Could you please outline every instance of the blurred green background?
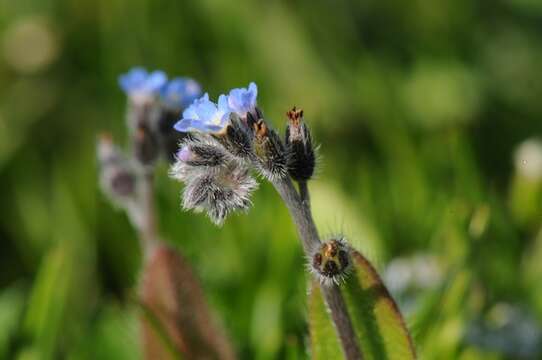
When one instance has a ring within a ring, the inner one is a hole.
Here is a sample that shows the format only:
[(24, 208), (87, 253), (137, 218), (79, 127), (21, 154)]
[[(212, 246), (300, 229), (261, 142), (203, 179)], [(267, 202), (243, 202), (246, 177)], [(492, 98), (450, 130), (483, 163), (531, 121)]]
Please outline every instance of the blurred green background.
[[(538, 0), (353, 1), (311, 0), (278, 1), (54, 0), (0, 0), (0, 359), (138, 359), (138, 311), (133, 301), (141, 258), (136, 235), (124, 214), (111, 206), (98, 189), (94, 145), (99, 131), (110, 130), (118, 141), (125, 139), (125, 96), (117, 87), (117, 76), (135, 64), (197, 79), (213, 98), (233, 87), (258, 82), (260, 106), (277, 128), (284, 128), (284, 114), (293, 104), (303, 108), (321, 149), (318, 177), (311, 184), (316, 222), (324, 234), (343, 233), (376, 264), (404, 309), (422, 359), (540, 359), (542, 355), (542, 144), (535, 138), (542, 133), (542, 2)], [(203, 216), (180, 212), (179, 203), (180, 184), (168, 179), (165, 164), (157, 181), (160, 224), (164, 238), (181, 249), (197, 271), (211, 302), (243, 359), (306, 359), (306, 279), (302, 251), (285, 208), (269, 184), (262, 184), (249, 214), (231, 217), (220, 230)]]

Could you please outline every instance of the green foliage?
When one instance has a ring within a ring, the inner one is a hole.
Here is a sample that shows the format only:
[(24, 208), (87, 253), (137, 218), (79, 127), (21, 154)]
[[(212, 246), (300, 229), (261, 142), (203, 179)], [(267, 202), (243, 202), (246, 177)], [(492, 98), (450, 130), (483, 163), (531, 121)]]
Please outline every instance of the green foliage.
[[(358, 340), (364, 359), (416, 359), (416, 354), (412, 340), (401, 313), (373, 266), (358, 251), (353, 251), (352, 257), (353, 263), (353, 270), (344, 283), (340, 285)], [(341, 358), (341, 351), (336, 336), (334, 327), (326, 308), (318, 284), (313, 283), (309, 298), (309, 315), (311, 352), (314, 359), (328, 359)]]
[(310, 350), (311, 358), (315, 360), (326, 359), (340, 359), (342, 356), (342, 351), (333, 323), (330, 318), (319, 284), (315, 281), (312, 281), (308, 298), (308, 318), (310, 338)]
[[(134, 65), (161, 68), (171, 74), (193, 76), (215, 97), (226, 89), (258, 82), (259, 104), (278, 129), (284, 128), (284, 113), (294, 105), (302, 108), (322, 155), (315, 181), (310, 184), (316, 222), (321, 232), (343, 232), (384, 274), (390, 262), (422, 252), (436, 257), (442, 275), (434, 286), (408, 288), (405, 294), (394, 294), (408, 321), (421, 359), (516, 359), (522, 346), (485, 348), (468, 334), (472, 323), (488, 321), (495, 306), (510, 304), (520, 307), (541, 327), (542, 319), (540, 179), (525, 178), (514, 158), (515, 148), (527, 138), (542, 136), (541, 2), (536, 0), (480, 1), (323, 1), (117, 0), (0, 0), (0, 349), (1, 359), (133, 359), (139, 356), (138, 316), (132, 300), (141, 261), (135, 234), (122, 212), (116, 212), (97, 190), (94, 146), (97, 133), (107, 129), (119, 140), (125, 135), (124, 97), (117, 87), (116, 76)], [(179, 211), (179, 185), (167, 179), (165, 166), (157, 180), (160, 227), (167, 241), (181, 248), (201, 279), (211, 307), (220, 315), (241, 359), (306, 359), (305, 342), (307, 337), (304, 258), (286, 210), (271, 187), (263, 185), (253, 198), (254, 205), (249, 214), (231, 217), (221, 230), (212, 226), (206, 218)], [(542, 352), (540, 347), (529, 356), (536, 359)], [(493, 326), (499, 330), (506, 319)]]
[(354, 252), (352, 257), (354, 270), (352, 275), (347, 280), (343, 291), (362, 349), (367, 359), (415, 359), (415, 350), (410, 335), (399, 309), (374, 268), (360, 253)]

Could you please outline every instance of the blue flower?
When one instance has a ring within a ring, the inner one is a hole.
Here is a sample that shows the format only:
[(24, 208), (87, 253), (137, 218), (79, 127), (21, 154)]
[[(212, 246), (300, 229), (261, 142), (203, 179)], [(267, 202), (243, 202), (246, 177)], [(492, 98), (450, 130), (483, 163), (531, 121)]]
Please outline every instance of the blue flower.
[(218, 106), (209, 100), (207, 92), (203, 97), (195, 100), (182, 114), (182, 119), (175, 124), (174, 127), (178, 132), (187, 132), (194, 131), (215, 133), (219, 132), (225, 128), (229, 121), (229, 114), (232, 112), (228, 105), (228, 98), (224, 95), (219, 96)]
[(120, 76), (118, 80), (120, 88), (128, 95), (131, 96), (153, 96), (158, 94), (160, 90), (167, 82), (167, 77), (165, 73), (161, 71), (154, 71), (150, 73), (141, 67), (134, 67), (127, 73)]
[(237, 113), (238, 115), (242, 117), (246, 116), (246, 113), (254, 110), (256, 106), (257, 92), (257, 87), (255, 83), (251, 82), (247, 88), (240, 88), (232, 89), (229, 94), (228, 99), (228, 104), (232, 111)]
[(161, 88), (161, 96), (166, 105), (176, 108), (185, 108), (190, 105), (193, 101), (201, 96), (201, 87), (194, 79), (178, 77), (168, 82), (165, 86)]

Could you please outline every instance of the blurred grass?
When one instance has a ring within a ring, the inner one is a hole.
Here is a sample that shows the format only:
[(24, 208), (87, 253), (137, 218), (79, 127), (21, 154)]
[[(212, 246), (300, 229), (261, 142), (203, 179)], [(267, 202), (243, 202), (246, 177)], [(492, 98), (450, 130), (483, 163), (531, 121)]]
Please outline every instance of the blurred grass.
[[(302, 107), (322, 146), (319, 176), (312, 186), (316, 220), (323, 232), (343, 232), (381, 269), (394, 258), (425, 251), (436, 255), (446, 274), (440, 287), (418, 293), (421, 305), (411, 318), (423, 358), (500, 359), (515, 356), (473, 344), (466, 335), (469, 322), (485, 317), (497, 303), (511, 303), (528, 310), (539, 326), (542, 321), (540, 239), (542, 208), (531, 201), (540, 190), (515, 170), (512, 152), (521, 141), (542, 134), (541, 5), (537, 0), (476, 1), (458, 0), (439, 1), (280, 1), (52, 0), (0, 0), (0, 357), (24, 359), (69, 358), (137, 358), (137, 324), (130, 296), (137, 281), (140, 256), (134, 233), (122, 213), (114, 211), (97, 190), (94, 149), (97, 132), (111, 130), (117, 139), (124, 139), (124, 97), (115, 84), (117, 75), (134, 65), (161, 68), (173, 75), (192, 75), (215, 97), (227, 89), (256, 81), (260, 88), (260, 105), (277, 127), (282, 128), (285, 111), (293, 105)], [(214, 228), (204, 217), (179, 211), (179, 185), (167, 179), (165, 167), (158, 184), (161, 227), (168, 241), (181, 247), (201, 278), (212, 303), (230, 332), (242, 359), (306, 358), (306, 280), (303, 257), (285, 208), (267, 183), (256, 193), (251, 213), (232, 217), (222, 229)]]

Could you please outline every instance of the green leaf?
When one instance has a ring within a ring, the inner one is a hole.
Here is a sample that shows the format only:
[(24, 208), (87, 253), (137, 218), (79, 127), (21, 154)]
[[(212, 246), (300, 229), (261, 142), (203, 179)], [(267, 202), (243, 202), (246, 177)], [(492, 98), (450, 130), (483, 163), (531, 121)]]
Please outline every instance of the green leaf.
[(18, 330), (19, 324), (19, 318), (23, 309), (24, 299), (24, 293), (22, 287), (18, 285), (14, 285), (0, 292), (0, 359), (8, 358), (8, 353), (10, 342)]
[(140, 303), (142, 311), (143, 349), (147, 359), (191, 359), (195, 358), (218, 359), (234, 359), (235, 355), (229, 340), (216, 322), (209, 308), (203, 291), (189, 264), (176, 250), (165, 245), (159, 245), (154, 249), (147, 259), (142, 273)]
[(352, 256), (354, 271), (342, 286), (343, 293), (365, 359), (396, 359), (407, 360), (416, 358), (414, 346), (402, 315), (386, 287), (370, 262), (357, 251), (353, 251)]
[[(399, 359), (403, 360), (416, 359), (415, 349), (401, 313), (373, 266), (358, 251), (352, 251), (353, 270), (346, 281), (340, 285), (358, 340), (364, 359), (390, 360)], [(342, 358), (342, 352), (330, 317), (327, 311), (319, 286), (313, 283), (312, 289), (309, 297), (309, 317), (311, 340), (311, 348), (313, 359), (329, 359)]]
[(319, 284), (313, 279), (309, 295), (308, 305), (310, 336), (310, 344), (312, 359), (316, 360), (335, 359), (340, 359), (342, 352), (334, 327), (329, 318)]

